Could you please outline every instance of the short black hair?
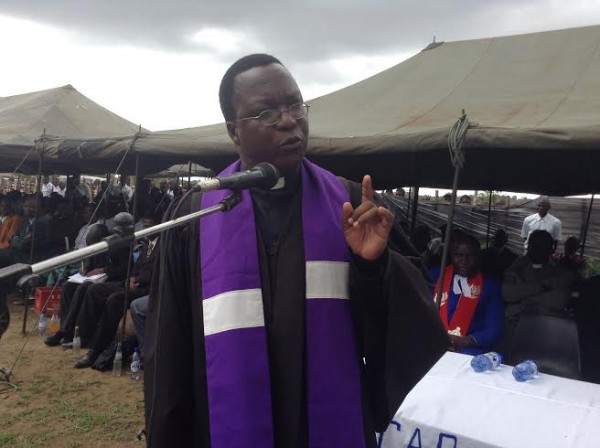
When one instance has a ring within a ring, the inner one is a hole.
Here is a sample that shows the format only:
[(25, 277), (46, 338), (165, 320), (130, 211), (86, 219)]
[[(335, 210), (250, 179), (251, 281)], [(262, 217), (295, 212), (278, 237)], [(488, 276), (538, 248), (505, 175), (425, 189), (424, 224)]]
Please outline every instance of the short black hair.
[(155, 210), (149, 210), (143, 215), (143, 219), (150, 220), (157, 224), (161, 223), (162, 219), (162, 213)]
[(233, 121), (236, 117), (232, 102), (234, 81), (237, 75), (253, 68), (260, 67), (272, 64), (284, 65), (276, 58), (267, 54), (252, 54), (243, 57), (235, 62), (225, 73), (221, 81), (219, 91), (219, 96), (220, 106), (224, 117), (227, 122)]
[(540, 244), (547, 248), (552, 248), (553, 244), (554, 244), (554, 240), (551, 234), (545, 230), (539, 229), (534, 231), (529, 235), (528, 244), (529, 248), (533, 245)]
[(454, 247), (458, 245), (468, 245), (474, 249), (475, 253), (479, 253), (481, 248), (480, 243), (475, 237), (465, 232), (461, 232), (454, 235), (452, 239), (452, 246)]

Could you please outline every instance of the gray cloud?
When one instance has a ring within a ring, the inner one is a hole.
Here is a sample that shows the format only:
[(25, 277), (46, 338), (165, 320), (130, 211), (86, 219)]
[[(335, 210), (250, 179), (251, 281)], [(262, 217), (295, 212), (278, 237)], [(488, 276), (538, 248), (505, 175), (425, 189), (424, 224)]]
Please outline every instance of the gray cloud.
[[(229, 61), (250, 51), (265, 51), (296, 64), (307, 61), (314, 62), (358, 54), (375, 55), (421, 50), (435, 36), (440, 40), (454, 40), (541, 30), (554, 27), (558, 18), (551, 13), (557, 0), (402, 0), (342, 0), (291, 2), (270, 2), (266, 0), (221, 0), (217, 1), (181, 0), (114, 0), (92, 1), (70, 0), (2, 0), (0, 14), (24, 18), (76, 32), (75, 37), (86, 42), (109, 44), (125, 44), (181, 52), (215, 53), (215, 57)], [(250, 37), (229, 51), (217, 52), (210, 46), (195, 42), (191, 38), (196, 32), (208, 28), (234, 30)], [(562, 27), (585, 25), (600, 21), (600, 14), (569, 15)], [(573, 3), (586, 4), (584, 0), (574, 0), (566, 6), (567, 11)]]

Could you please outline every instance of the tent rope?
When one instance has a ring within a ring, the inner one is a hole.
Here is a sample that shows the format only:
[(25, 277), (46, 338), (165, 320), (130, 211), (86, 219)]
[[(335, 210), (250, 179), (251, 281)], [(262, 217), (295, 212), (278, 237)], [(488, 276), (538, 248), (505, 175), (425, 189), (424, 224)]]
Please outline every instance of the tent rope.
[(440, 273), (435, 292), (435, 302), (438, 309), (441, 307), (442, 292), (442, 288), (445, 278), (445, 269), (449, 256), (449, 244), (451, 236), (460, 172), (465, 163), (465, 157), (462, 148), (469, 125), (468, 116), (463, 108), (461, 115), (449, 131), (448, 138), (448, 145), (450, 153), (451, 162), (454, 167), (454, 177), (453, 181), (451, 202), (448, 214), (446, 231), (444, 237), (444, 244), (440, 269)]
[(467, 130), (469, 127), (469, 121), (464, 109), (463, 109), (460, 117), (452, 127), (449, 132), (448, 139), (448, 145), (450, 153), (451, 162), (454, 167), (462, 168), (465, 163), (465, 157), (462, 148), (465, 138)]

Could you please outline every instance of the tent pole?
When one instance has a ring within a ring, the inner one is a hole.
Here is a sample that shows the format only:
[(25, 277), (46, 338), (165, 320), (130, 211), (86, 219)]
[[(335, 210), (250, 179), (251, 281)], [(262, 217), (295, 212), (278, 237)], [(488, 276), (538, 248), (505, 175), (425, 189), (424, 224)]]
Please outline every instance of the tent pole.
[[(41, 183), (43, 164), (43, 152), (39, 150), (38, 159), (38, 171), (37, 182), (36, 205), (34, 220), (32, 228), (31, 242), (29, 258), (29, 263), (32, 264), (34, 259), (36, 236), (36, 228), (41, 211), (42, 200)], [(26, 336), (27, 332), (26, 331), (29, 306), (29, 296), (26, 296), (24, 300), (24, 311), (22, 329), (22, 335)], [(29, 288), (33, 288), (33, 283), (29, 283)], [(26, 290), (27, 292), (31, 291)]]
[(456, 202), (460, 171), (460, 166), (456, 166), (455, 168), (452, 191), (450, 209), (448, 215), (447, 224), (444, 241), (441, 265), (440, 278), (438, 282), (438, 286), (436, 291), (435, 302), (438, 309), (440, 308), (442, 295), (442, 285), (444, 284), (445, 270), (449, 255), (450, 242)]
[(584, 230), (583, 240), (581, 244), (581, 255), (583, 258), (588, 233), (591, 216), (595, 194), (594, 192), (590, 200), (586, 222)]
[(193, 162), (189, 161), (188, 172), (188, 191), (191, 187), (191, 179), (192, 167), (192, 163)]
[(409, 191), (408, 196), (406, 214), (406, 219), (408, 222), (408, 220), (410, 216), (410, 206), (412, 191), (412, 187), (409, 187)]
[(414, 194), (412, 210), (411, 229), (411, 238), (414, 236), (414, 232), (416, 224), (416, 220), (418, 207), (419, 193), (419, 187), (418, 185), (414, 187)]
[(487, 224), (486, 243), (486, 248), (489, 247), (490, 234), (491, 216), (492, 201), (493, 195), (493, 190), (489, 190), (488, 214)]
[(133, 198), (133, 205), (132, 203), (134, 222), (139, 221), (138, 212), (138, 207), (139, 199), (138, 197), (140, 192), (138, 186), (140, 184), (139, 180), (140, 168), (139, 163), (140, 165), (140, 158), (139, 153), (136, 153), (135, 171), (136, 187)]

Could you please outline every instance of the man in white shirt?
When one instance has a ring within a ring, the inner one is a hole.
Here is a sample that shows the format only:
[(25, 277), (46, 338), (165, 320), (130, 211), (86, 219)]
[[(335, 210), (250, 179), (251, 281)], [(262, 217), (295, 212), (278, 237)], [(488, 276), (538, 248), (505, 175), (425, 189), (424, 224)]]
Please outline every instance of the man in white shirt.
[(58, 185), (55, 185), (53, 189), (53, 192), (57, 193), (63, 197), (64, 199), (66, 191), (66, 186), (64, 181), (60, 180), (58, 183)]
[(54, 185), (49, 181), (49, 177), (47, 176), (43, 176), (42, 179), (42, 189), (41, 189), (43, 197), (50, 197), (52, 193), (54, 190)]
[(529, 237), (534, 230), (544, 230), (551, 234), (554, 241), (554, 249), (556, 249), (558, 242), (561, 238), (561, 221), (554, 216), (548, 213), (551, 207), (548, 197), (542, 196), (539, 200), (537, 206), (538, 212), (529, 216), (524, 219), (523, 225), (521, 233), (521, 237), (525, 239), (524, 244), (524, 250), (527, 252)]

